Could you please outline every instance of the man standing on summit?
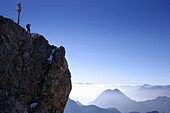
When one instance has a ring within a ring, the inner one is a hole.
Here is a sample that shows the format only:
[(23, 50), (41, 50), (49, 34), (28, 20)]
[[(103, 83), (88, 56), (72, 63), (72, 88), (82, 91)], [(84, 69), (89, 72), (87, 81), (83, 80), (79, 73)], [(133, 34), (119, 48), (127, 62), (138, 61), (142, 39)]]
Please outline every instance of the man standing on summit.
[(30, 28), (31, 24), (27, 24), (26, 26), (28, 34), (29, 32), (30, 34)]

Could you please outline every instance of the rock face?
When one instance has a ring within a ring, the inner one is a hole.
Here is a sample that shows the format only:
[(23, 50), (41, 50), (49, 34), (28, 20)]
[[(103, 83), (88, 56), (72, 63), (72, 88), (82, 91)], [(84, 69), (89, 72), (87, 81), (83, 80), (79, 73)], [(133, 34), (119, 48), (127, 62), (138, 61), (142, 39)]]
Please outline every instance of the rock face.
[(11, 20), (0, 16), (0, 112), (3, 113), (59, 113), (63, 113), (69, 94), (71, 90), (71, 75), (65, 57), (65, 50), (62, 46), (58, 48), (54, 46), (49, 45), (47, 40), (43, 36), (39, 35), (35, 35), (33, 36), (25, 31), (26, 30)]

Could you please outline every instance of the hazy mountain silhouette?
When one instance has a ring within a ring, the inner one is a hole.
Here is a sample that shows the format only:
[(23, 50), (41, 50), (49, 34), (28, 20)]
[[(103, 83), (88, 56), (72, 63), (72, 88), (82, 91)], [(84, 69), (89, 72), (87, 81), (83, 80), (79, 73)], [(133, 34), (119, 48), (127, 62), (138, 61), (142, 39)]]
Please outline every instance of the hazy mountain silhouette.
[(146, 109), (148, 111), (154, 111), (155, 110), (161, 113), (170, 113), (170, 98), (169, 98), (165, 96), (160, 96), (155, 99), (141, 102), (139, 102), (139, 105), (143, 105), (148, 106), (143, 109)]
[(146, 112), (149, 113), (160, 113), (157, 111), (152, 111), (150, 112)]
[(111, 110), (111, 108), (107, 109), (100, 108), (94, 105), (92, 105), (86, 106), (77, 104), (76, 102), (70, 99), (69, 99), (65, 109), (65, 112), (63, 113), (121, 113), (116, 109), (112, 108)]
[(139, 87), (139, 88), (135, 90), (130, 92), (131, 97), (135, 98), (134, 97), (138, 100), (144, 100), (153, 99), (159, 96), (165, 96), (170, 97), (170, 85), (153, 85), (145, 84)]
[(141, 112), (133, 111), (131, 112), (128, 113), (139, 113)]
[(104, 108), (112, 108), (110, 107), (117, 108), (120, 112), (125, 113), (135, 111), (142, 113), (147, 113), (145, 112), (152, 111), (157, 110), (157, 111), (166, 113), (170, 113), (170, 98), (166, 97), (159, 97), (155, 99), (141, 102), (137, 102), (133, 100), (132, 100), (125, 95), (117, 89), (113, 90), (107, 90), (105, 91), (97, 97), (94, 101), (89, 104), (91, 104)]
[[(116, 108), (122, 112), (126, 112), (127, 110), (134, 111), (137, 106), (136, 107), (137, 102), (133, 100), (132, 100), (125, 95), (120, 91), (118, 89), (112, 90), (109, 89), (105, 91), (101, 94), (92, 102), (89, 104), (93, 104), (103, 108), (112, 108), (112, 107)], [(131, 106), (126, 106), (129, 105)]]
[(84, 105), (78, 101), (76, 101), (77, 104), (81, 106)]

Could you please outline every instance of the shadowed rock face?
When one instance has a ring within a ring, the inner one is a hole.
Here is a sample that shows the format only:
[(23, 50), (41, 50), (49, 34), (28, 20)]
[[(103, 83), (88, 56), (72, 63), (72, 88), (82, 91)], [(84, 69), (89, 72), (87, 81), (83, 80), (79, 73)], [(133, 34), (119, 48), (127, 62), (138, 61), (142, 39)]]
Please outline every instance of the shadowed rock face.
[(30, 113), (34, 112), (35, 113), (63, 113), (69, 94), (71, 90), (71, 79), (70, 81), (71, 75), (65, 57), (65, 50), (62, 46), (58, 48), (54, 46), (49, 45), (47, 40), (42, 36), (36, 35), (33, 37), (29, 34), (21, 27), (11, 20), (0, 16), (0, 113)]

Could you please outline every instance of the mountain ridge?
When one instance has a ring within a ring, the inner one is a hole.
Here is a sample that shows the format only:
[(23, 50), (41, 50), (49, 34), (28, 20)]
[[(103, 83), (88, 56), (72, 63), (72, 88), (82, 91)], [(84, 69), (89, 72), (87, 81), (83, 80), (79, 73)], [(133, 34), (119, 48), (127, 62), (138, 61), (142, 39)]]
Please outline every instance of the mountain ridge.
[[(137, 111), (141, 113), (147, 113), (145, 112), (156, 110), (160, 112), (170, 113), (170, 107), (169, 109), (170, 103), (170, 98), (169, 98), (165, 96), (160, 96), (155, 99), (144, 101), (137, 102), (133, 100), (132, 100), (125, 95), (119, 90), (118, 89), (114, 90), (109, 90), (111, 89), (103, 91), (94, 101), (93, 100), (90, 104), (98, 106), (104, 108), (113, 108), (111, 107), (117, 108), (120, 112), (124, 113), (128, 112)], [(103, 101), (98, 101), (101, 100)]]
[(87, 105), (89, 106), (81, 105), (77, 104), (76, 102), (70, 99), (68, 99), (68, 102), (65, 109), (64, 113), (120, 113), (117, 109), (113, 108), (106, 109), (97, 107), (98, 106), (92, 105)]

